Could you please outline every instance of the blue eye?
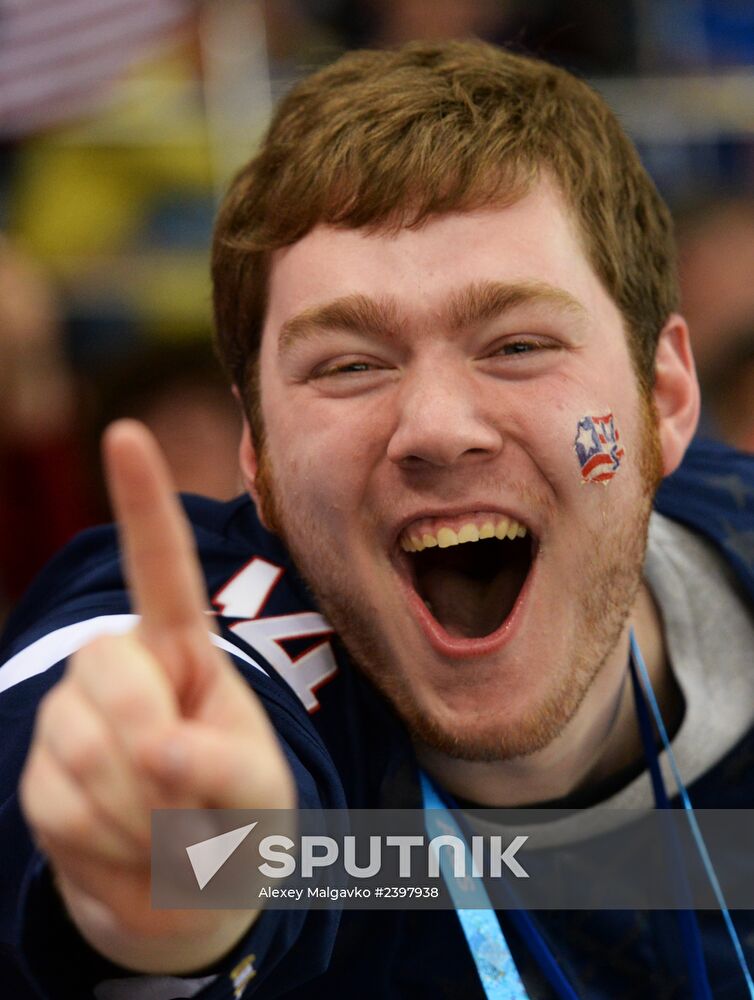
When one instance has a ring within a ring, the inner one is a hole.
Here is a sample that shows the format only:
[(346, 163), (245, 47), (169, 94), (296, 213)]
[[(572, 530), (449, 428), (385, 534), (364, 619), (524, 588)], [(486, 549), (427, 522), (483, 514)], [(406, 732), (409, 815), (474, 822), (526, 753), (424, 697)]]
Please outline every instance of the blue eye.
[(499, 352), (505, 355), (511, 355), (527, 353), (536, 349), (539, 345), (529, 342), (516, 342), (504, 345)]
[(545, 346), (541, 342), (529, 340), (521, 340), (519, 341), (511, 341), (503, 344), (495, 351), (493, 356), (497, 356), (508, 357), (522, 355), (536, 352), (540, 350)]
[(321, 365), (313, 371), (310, 377), (315, 379), (326, 378), (333, 378), (339, 375), (362, 375), (367, 372), (379, 371), (380, 367), (376, 362), (370, 361), (334, 361)]
[(337, 366), (334, 370), (337, 372), (341, 372), (345, 373), (350, 372), (361, 372), (370, 370), (372, 366), (365, 362), (354, 362), (341, 366)]
[(373, 371), (377, 369), (376, 365), (370, 362), (364, 361), (353, 361), (340, 363), (336, 362), (328, 365), (323, 366), (313, 372), (312, 377), (316, 379), (342, 375), (359, 374)]
[[(556, 350), (561, 346), (559, 342), (547, 337), (534, 334), (519, 334), (517, 340), (516, 335), (511, 335), (506, 339), (502, 339), (496, 345), (492, 344), (483, 357), (490, 361), (496, 360), (500, 361), (521, 359), (522, 363), (526, 357), (532, 359), (523, 367), (527, 370), (538, 363), (537, 359), (542, 359), (551, 352)], [(506, 366), (506, 370), (513, 370), (511, 366)]]

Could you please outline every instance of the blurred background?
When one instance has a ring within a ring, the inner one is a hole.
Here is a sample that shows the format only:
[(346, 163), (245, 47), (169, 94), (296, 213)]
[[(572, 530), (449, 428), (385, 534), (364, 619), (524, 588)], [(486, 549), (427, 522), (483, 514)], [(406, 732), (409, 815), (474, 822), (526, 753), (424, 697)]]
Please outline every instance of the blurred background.
[(182, 490), (227, 498), (239, 491), (235, 454), (241, 421), (213, 358), (210, 342), (209, 240), (216, 203), (233, 171), (252, 154), (273, 102), (298, 76), (330, 61), (347, 48), (389, 46), (414, 38), (481, 37), (544, 57), (586, 76), (616, 110), (677, 217), (684, 310), (690, 322), (704, 391), (704, 431), (754, 452), (754, 0), (270, 0), (0, 0), (0, 621), (43, 562), (76, 530), (108, 518), (98, 456), (98, 437), (108, 421), (120, 415), (139, 416), (155, 430)]

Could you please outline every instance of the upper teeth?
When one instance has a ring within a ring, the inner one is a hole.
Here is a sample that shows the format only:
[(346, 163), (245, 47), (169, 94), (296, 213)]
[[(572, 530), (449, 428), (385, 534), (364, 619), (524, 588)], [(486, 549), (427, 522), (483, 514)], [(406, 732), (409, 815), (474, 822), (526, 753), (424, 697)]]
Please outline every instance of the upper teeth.
[(440, 527), (436, 534), (428, 532), (404, 534), (400, 540), (400, 544), (404, 551), (413, 552), (436, 546), (443, 548), (494, 537), (498, 539), (511, 539), (524, 537), (527, 533), (527, 528), (515, 520), (507, 517), (502, 517), (495, 520), (486, 520), (482, 523), (468, 522), (464, 524), (456, 531), (448, 527)]

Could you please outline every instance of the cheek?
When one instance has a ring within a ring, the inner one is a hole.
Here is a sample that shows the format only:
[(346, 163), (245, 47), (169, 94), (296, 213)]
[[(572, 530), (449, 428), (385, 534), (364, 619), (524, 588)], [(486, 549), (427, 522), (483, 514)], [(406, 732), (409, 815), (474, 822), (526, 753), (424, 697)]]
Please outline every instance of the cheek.
[(320, 505), (325, 515), (325, 507), (340, 508), (357, 502), (367, 487), (372, 472), (386, 448), (379, 430), (379, 421), (375, 413), (345, 413), (331, 406), (322, 405), (303, 409), (268, 429), (268, 442), (278, 482), (290, 498), (309, 507)]
[(568, 534), (560, 540), (569, 547), (583, 545), (583, 531), (601, 531), (613, 518), (622, 519), (636, 503), (638, 495), (643, 493), (644, 462), (642, 455), (646, 448), (643, 423), (633, 400), (618, 399), (619, 394), (595, 393), (575, 392), (570, 391), (550, 408), (550, 420), (529, 425), (529, 432), (538, 435), (539, 447), (532, 451), (540, 473), (551, 488), (556, 507), (571, 523), (570, 543), (566, 541)]
[(594, 484), (608, 485), (622, 471), (626, 463), (626, 444), (621, 431), (618, 420), (610, 408), (598, 408), (579, 417), (575, 425), (572, 449), (577, 463), (580, 482), (587, 486)]

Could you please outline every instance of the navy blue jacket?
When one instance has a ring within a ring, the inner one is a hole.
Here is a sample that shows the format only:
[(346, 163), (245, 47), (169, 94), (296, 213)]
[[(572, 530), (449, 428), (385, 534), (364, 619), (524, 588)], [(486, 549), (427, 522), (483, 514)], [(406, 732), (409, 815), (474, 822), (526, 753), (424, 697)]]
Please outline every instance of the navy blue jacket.
[[(420, 807), (415, 764), (409, 739), (394, 716), (353, 670), (336, 637), (327, 633), (310, 595), (278, 540), (263, 529), (248, 497), (224, 504), (189, 496), (184, 503), (194, 528), (208, 590), (225, 638), (238, 650), (234, 662), (267, 707), (293, 771), (303, 807)], [(110, 527), (85, 532), (51, 562), (11, 618), (0, 648), (0, 819), (0, 995), (17, 999), (88, 997), (97, 981), (127, 974), (90, 951), (70, 926), (51, 886), (44, 859), (34, 847), (18, 806), (17, 781), (28, 748), (36, 705), (60, 676), (68, 643), (80, 641), (67, 630), (99, 616), (129, 614), (115, 535)], [(243, 996), (329, 998), (339, 995), (384, 998), (483, 997), (482, 988), (453, 911), (359, 912), (269, 910), (219, 968), (219, 976), (199, 994), (208, 1000), (234, 997), (231, 971), (242, 956), (254, 953), (256, 974)], [(538, 925), (580, 997), (603, 1000), (625, 997), (684, 998), (690, 995), (686, 972), (662, 952), (666, 936), (653, 913), (538, 913)], [(663, 483), (656, 500), (657, 510), (709, 538), (725, 556), (754, 607), (754, 459), (710, 443), (694, 443), (679, 471)], [(690, 789), (696, 807), (750, 808), (754, 806), (754, 734), (750, 734)], [(718, 914), (700, 915), (705, 951), (716, 998), (744, 998), (741, 976)], [(531, 997), (550, 1000), (552, 995), (537, 966), (502, 914), (507, 937)], [(735, 918), (754, 965), (754, 922), (748, 913)], [(281, 619), (276, 644), (263, 638), (275, 618)], [(295, 671), (308, 663), (310, 673), (303, 684)], [(285, 679), (298, 678), (299, 696)], [(50, 650), (41, 639), (55, 631)]]

